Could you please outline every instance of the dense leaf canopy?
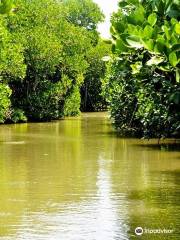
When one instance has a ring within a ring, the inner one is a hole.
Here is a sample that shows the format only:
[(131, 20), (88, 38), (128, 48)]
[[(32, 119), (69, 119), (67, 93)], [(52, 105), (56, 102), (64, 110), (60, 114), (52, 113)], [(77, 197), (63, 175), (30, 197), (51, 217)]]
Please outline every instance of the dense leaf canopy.
[(126, 132), (133, 134), (143, 135), (149, 137), (174, 136), (179, 135), (180, 125), (180, 21), (180, 2), (176, 0), (151, 0), (145, 1), (133, 0), (119, 1), (119, 11), (112, 16), (112, 24), (111, 29), (114, 57), (110, 64), (107, 78), (104, 84), (104, 90), (107, 100), (110, 104), (111, 113), (117, 128), (122, 132)]
[(27, 119), (32, 120), (49, 120), (58, 118), (67, 115), (75, 115), (79, 113), (80, 105), (80, 88), (83, 83), (86, 72), (89, 66), (87, 55), (95, 48), (99, 41), (99, 35), (97, 31), (97, 24), (103, 20), (103, 15), (97, 5), (90, 0), (80, 1), (70, 0), (72, 1), (40, 0), (16, 0), (12, 1), (9, 0), (5, 1), (1, 1), (0, 10), (2, 14), (0, 17), (1, 35), (0, 49), (1, 53), (0, 58), (0, 77), (1, 85), (4, 90), (0, 92), (5, 100), (2, 113), (1, 122), (5, 121), (23, 121)]

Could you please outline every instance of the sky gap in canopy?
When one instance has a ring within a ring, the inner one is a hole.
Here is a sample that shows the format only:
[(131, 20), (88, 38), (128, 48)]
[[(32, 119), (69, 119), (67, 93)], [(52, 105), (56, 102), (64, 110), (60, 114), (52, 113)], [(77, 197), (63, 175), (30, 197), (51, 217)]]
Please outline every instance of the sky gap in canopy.
[(105, 22), (101, 23), (98, 28), (100, 33), (103, 38), (110, 38), (110, 30), (109, 32), (110, 26), (110, 19), (112, 12), (116, 11), (118, 8), (118, 0), (92, 0), (99, 5), (103, 12), (105, 16), (106, 17)]

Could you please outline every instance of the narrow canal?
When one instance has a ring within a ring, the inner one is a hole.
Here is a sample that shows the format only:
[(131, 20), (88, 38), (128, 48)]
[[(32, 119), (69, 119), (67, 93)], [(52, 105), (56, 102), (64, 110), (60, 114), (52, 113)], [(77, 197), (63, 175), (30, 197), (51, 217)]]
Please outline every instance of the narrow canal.
[[(155, 141), (140, 140), (117, 137), (105, 113), (85, 113), (78, 117), (50, 123), (34, 123), (0, 126), (0, 240), (120, 240), (143, 239), (179, 239), (180, 219), (180, 151), (177, 147), (157, 146)], [(134, 230), (137, 226), (148, 229), (164, 229), (171, 230), (171, 233), (151, 234), (145, 233), (140, 237), (135, 235)]]

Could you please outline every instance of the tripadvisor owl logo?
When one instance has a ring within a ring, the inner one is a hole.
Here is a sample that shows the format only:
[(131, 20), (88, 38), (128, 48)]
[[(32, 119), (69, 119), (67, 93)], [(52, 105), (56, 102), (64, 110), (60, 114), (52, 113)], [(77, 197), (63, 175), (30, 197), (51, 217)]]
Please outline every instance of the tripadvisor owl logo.
[(135, 234), (140, 236), (141, 235), (143, 234), (143, 228), (141, 227), (137, 227), (135, 230)]

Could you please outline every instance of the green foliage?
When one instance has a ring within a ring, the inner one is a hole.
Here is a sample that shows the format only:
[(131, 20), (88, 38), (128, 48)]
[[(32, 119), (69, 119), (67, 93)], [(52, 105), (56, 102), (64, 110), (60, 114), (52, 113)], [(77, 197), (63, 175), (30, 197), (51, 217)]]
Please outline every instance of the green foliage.
[(24, 63), (23, 64), (24, 60), (23, 53), (22, 55), (23, 50), (22, 46), (18, 43), (15, 43), (13, 37), (7, 30), (7, 29), (4, 17), (0, 15), (0, 26), (1, 30), (0, 37), (0, 77), (1, 80), (9, 81), (13, 78), (16, 77), (14, 78), (22, 79), (25, 75), (26, 67)]
[(97, 27), (98, 23), (103, 21), (104, 20), (104, 16), (100, 9), (99, 9), (98, 5), (91, 0), (65, 0), (63, 1), (64, 5), (64, 15), (66, 19), (69, 23), (87, 30), (86, 35), (88, 34), (89, 39), (90, 38), (92, 45), (94, 45), (95, 46), (98, 42), (99, 37), (99, 33), (97, 31)]
[(21, 106), (26, 106), (25, 111), (27, 116), (29, 120), (42, 121), (47, 121), (52, 119), (56, 119), (61, 116), (60, 107), (60, 102), (62, 98), (63, 94), (63, 90), (61, 85), (59, 82), (55, 83), (51, 83), (51, 82), (47, 80), (40, 84), (35, 91), (30, 92), (28, 98), (24, 98), (21, 103)]
[(66, 97), (64, 106), (63, 111), (63, 115), (66, 116), (75, 116), (79, 114), (80, 112), (79, 107), (81, 102), (80, 91), (78, 87), (79, 86), (75, 86), (71, 91), (67, 97)]
[(88, 30), (92, 30), (96, 31), (97, 27), (97, 24), (103, 20), (103, 16), (104, 17), (97, 4), (90, 0), (65, 0), (64, 2), (66, 19), (71, 23), (75, 24), (77, 26), (84, 27)]
[(22, 122), (27, 122), (27, 118), (24, 113), (25, 112), (20, 109), (13, 109), (11, 115), (11, 120), (13, 123)]
[(110, 54), (110, 47), (112, 46), (104, 42), (99, 42), (96, 47), (90, 49), (87, 54), (86, 59), (89, 65), (85, 74), (85, 79), (83, 84), (81, 88), (81, 110), (84, 111), (98, 111), (106, 109), (107, 105), (105, 99), (102, 95), (102, 85), (101, 78), (102, 80), (105, 76), (106, 68), (106, 62), (102, 59)]
[(104, 90), (110, 105), (111, 113), (117, 128), (122, 131), (126, 131), (149, 137), (174, 136), (174, 133), (179, 129), (180, 119), (180, 104), (179, 100), (180, 92), (180, 87), (179, 83), (180, 77), (180, 56), (179, 52), (180, 40), (179, 28), (180, 24), (180, 6), (179, 1), (161, 0), (151, 0), (145, 1), (128, 0), (119, 2), (120, 10), (112, 16), (112, 22), (111, 31), (113, 39), (113, 45), (112, 49), (115, 55), (114, 59), (110, 65), (109, 77), (104, 83)]
[[(6, 120), (11, 118), (11, 102), (10, 97), (12, 92), (8, 84), (9, 83), (11, 82), (12, 78), (16, 78), (20, 80), (25, 76), (26, 67), (24, 63), (24, 58), (22, 53), (23, 49), (21, 45), (17, 43), (18, 44), (15, 43), (13, 38), (11, 34), (8, 32), (5, 19), (5, 15), (0, 15), (0, 30), (1, 28), (0, 37), (0, 123), (4, 123)], [(1, 1), (0, 8), (0, 13), (9, 13), (11, 6), (10, 1)]]
[[(143, 135), (147, 137), (164, 137), (173, 136), (176, 130), (179, 126), (180, 112), (180, 103), (179, 99), (180, 95), (178, 92), (180, 92), (180, 86), (171, 84), (167, 79), (157, 75), (158, 76), (154, 76), (150, 83), (146, 83), (146, 85), (141, 88), (137, 93), (138, 105), (138, 109), (135, 117), (139, 119), (142, 124), (143, 131)], [(175, 95), (171, 100), (172, 92), (174, 96), (175, 91), (177, 91), (178, 96)]]
[(140, 121), (136, 118), (135, 120), (135, 114), (137, 107), (137, 103), (136, 94), (138, 90), (138, 86), (137, 81), (131, 74), (131, 67), (129, 63), (127, 58), (126, 62), (124, 59), (115, 58), (109, 64), (108, 68), (107, 75), (103, 82), (103, 94), (107, 101), (110, 108), (112, 118), (113, 118), (116, 128), (120, 131), (122, 135), (126, 134), (127, 135), (134, 135), (139, 134)]
[(9, 111), (11, 102), (10, 101), (11, 90), (10, 89), (7, 84), (0, 83), (0, 123), (4, 123), (4, 122), (8, 116)]
[[(4, 35), (0, 35), (3, 39), (2, 46), (0, 41), (0, 49), (2, 53), (0, 57), (0, 75), (1, 79), (8, 82), (12, 92), (11, 100), (12, 106), (12, 121), (17, 122), (26, 120), (25, 114), (29, 120), (44, 121), (58, 118), (67, 115), (74, 115), (79, 113), (80, 103), (80, 88), (83, 82), (89, 64), (86, 58), (89, 51), (94, 48), (98, 41), (98, 34), (96, 29), (98, 22), (102, 20), (103, 16), (97, 5), (90, 0), (82, 1), (82, 2), (73, 0), (69, 1), (43, 0), (35, 1), (37, 0), (14, 0), (15, 10), (15, 14), (3, 15)], [(10, 2), (2, 2), (4, 10)]]
[[(151, 58), (155, 56), (164, 60), (155, 63), (160, 70), (166, 69), (170, 72), (175, 72), (178, 67), (178, 63), (180, 62), (180, 57), (178, 53), (179, 49), (180, 37), (179, 30), (180, 22), (178, 22), (177, 13), (175, 10), (173, 17), (172, 15), (175, 7), (180, 10), (180, 4), (176, 4), (176, 1), (160, 0), (162, 1), (150, 1), (143, 3), (131, 1), (125, 1), (126, 3), (124, 7), (120, 9), (118, 13), (113, 16), (112, 22), (112, 26), (111, 30), (113, 38), (116, 40), (114, 47), (115, 52), (123, 54), (123, 52), (130, 53), (139, 49), (143, 48), (149, 52)], [(128, 13), (124, 14), (125, 10)], [(170, 15), (171, 15), (171, 19), (169, 20)]]
[(1, 0), (0, 3), (0, 14), (8, 14), (12, 11), (13, 7), (13, 0)]

